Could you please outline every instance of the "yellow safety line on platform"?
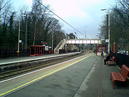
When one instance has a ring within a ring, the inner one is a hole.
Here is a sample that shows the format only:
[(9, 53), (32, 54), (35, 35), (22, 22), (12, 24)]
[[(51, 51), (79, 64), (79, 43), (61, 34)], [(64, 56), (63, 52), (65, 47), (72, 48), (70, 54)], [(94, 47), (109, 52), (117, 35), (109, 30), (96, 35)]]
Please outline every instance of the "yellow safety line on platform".
[(17, 87), (12, 89), (0, 94), (0, 96), (3, 96), (8, 94), (9, 93), (13, 92), (18, 89), (26, 86), (32, 83), (44, 78), (53, 74), (59, 71), (71, 66), (74, 64), (79, 62), (91, 56), (91, 55), (87, 56), (83, 56), (83, 58), (80, 58), (73, 62), (72, 60), (72, 62), (64, 63), (63, 62), (63, 66), (64, 64), (68, 64), (67, 65), (63, 67), (53, 71), (49, 72), (49, 73), (35, 79), (26, 83), (21, 85)]

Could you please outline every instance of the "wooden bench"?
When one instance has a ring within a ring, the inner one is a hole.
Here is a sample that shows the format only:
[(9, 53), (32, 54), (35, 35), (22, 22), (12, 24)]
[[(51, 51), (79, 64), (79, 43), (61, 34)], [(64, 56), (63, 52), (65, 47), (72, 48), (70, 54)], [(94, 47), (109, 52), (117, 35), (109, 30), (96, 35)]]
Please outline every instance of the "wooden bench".
[(115, 87), (114, 84), (114, 82), (126, 82), (129, 72), (129, 68), (125, 65), (122, 65), (121, 70), (120, 72), (111, 72), (111, 79), (113, 83), (113, 87)]

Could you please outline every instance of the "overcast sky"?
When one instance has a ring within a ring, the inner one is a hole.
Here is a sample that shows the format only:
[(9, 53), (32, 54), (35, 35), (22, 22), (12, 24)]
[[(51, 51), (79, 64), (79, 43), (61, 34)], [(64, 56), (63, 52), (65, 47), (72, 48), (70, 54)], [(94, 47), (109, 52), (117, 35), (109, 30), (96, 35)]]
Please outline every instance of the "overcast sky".
[[(81, 34), (74, 30), (66, 24), (64, 23), (60, 20), (61, 26), (62, 24), (63, 30), (67, 33), (76, 32), (78, 33), (78, 37), (83, 38), (85, 38), (85, 33), (87, 38), (96, 38), (97, 33), (101, 32), (99, 30), (99, 29), (105, 14), (106, 14), (106, 11), (104, 12), (101, 11), (101, 9), (109, 9), (114, 5), (116, 0), (42, 0), (45, 5), (49, 5), (50, 9), (54, 12), (59, 16), (65, 20), (72, 25), (81, 32)], [(30, 8), (32, 4), (32, 0), (12, 0), (12, 2), (17, 10), (23, 7), (24, 6), (28, 6), (28, 8)]]

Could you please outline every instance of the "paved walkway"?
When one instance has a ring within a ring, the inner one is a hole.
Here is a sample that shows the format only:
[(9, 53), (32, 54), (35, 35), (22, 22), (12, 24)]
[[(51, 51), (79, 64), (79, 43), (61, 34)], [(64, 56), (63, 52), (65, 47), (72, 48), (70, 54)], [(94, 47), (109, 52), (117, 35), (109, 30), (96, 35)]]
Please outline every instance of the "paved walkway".
[(115, 89), (112, 88), (112, 83), (110, 79), (110, 72), (116, 71), (120, 71), (119, 70), (117, 66), (113, 66), (103, 65), (103, 59), (101, 56), (97, 56), (93, 55), (84, 60), (69, 67), (53, 74), (53, 75), (47, 77), (28, 86), (20, 89), (16, 91), (15, 92), (5, 96), (3, 97), (129, 97), (129, 85), (127, 86), (119, 86)]
[(97, 62), (96, 60), (96, 64), (97, 64), (94, 69), (95, 69), (91, 76), (90, 77), (88, 81), (89, 82), (84, 82), (85, 85), (84, 85), (81, 87), (85, 86), (87, 83), (88, 85), (88, 87), (83, 91), (81, 91), (77, 94), (80, 94), (76, 97), (129, 97), (129, 82), (127, 82), (127, 84), (118, 84), (114, 85), (116, 86), (114, 90), (112, 86), (112, 81), (110, 79), (110, 73), (113, 72), (118, 72), (120, 71), (118, 67), (119, 66), (115, 66), (103, 65), (104, 64), (103, 61), (102, 57), (100, 57), (99, 57)]

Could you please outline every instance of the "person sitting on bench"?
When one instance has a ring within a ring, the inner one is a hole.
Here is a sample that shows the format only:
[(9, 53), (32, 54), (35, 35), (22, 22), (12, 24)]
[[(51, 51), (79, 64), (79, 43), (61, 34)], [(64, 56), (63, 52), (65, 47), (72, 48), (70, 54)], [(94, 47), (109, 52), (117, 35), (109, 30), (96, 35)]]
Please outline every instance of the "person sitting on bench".
[(111, 52), (106, 58), (105, 60), (104, 58), (104, 64), (109, 64), (106, 62), (110, 62), (108, 61), (112, 62), (116, 62), (117, 61), (117, 57), (116, 57), (115, 53), (113, 53)]

